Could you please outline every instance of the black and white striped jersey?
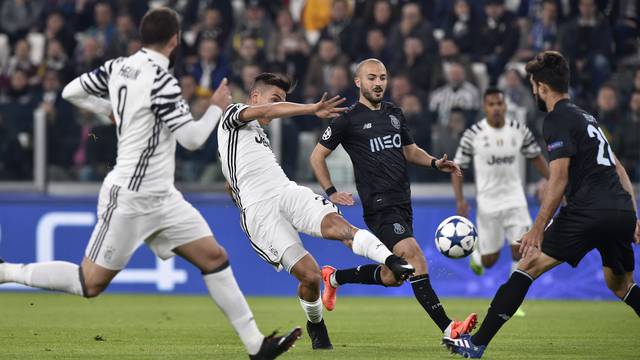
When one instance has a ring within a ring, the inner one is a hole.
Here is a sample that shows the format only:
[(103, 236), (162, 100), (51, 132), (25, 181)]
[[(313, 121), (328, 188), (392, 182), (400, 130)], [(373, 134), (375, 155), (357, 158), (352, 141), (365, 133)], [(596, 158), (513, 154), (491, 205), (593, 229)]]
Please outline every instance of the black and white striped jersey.
[(222, 170), (226, 179), (231, 186), (235, 203), (241, 210), (257, 202), (276, 196), (279, 190), (291, 183), (279, 164), (271, 148), (267, 135), (257, 120), (246, 122), (240, 121), (239, 115), (248, 105), (238, 103), (230, 105), (225, 111), (218, 128), (218, 151), (220, 156)]
[(513, 120), (507, 119), (503, 128), (491, 127), (485, 118), (466, 130), (461, 138), (454, 161), (463, 168), (467, 168), (473, 163), (477, 193), (478, 208), (483, 211), (488, 212), (498, 211), (518, 207), (526, 207), (527, 203), (523, 187), (523, 180), (520, 175), (520, 166), (523, 156), (527, 158), (534, 158), (541, 154), (541, 149), (530, 130), (525, 125)]
[(193, 120), (188, 104), (182, 97), (178, 81), (168, 70), (169, 59), (163, 55), (150, 49), (143, 49), (131, 56), (109, 60), (93, 71), (83, 74), (78, 78), (84, 92), (97, 98), (109, 98), (117, 129), (118, 143), (117, 164), (104, 180), (132, 191), (151, 193), (164, 193), (173, 188), (174, 178), (176, 138), (174, 132)]

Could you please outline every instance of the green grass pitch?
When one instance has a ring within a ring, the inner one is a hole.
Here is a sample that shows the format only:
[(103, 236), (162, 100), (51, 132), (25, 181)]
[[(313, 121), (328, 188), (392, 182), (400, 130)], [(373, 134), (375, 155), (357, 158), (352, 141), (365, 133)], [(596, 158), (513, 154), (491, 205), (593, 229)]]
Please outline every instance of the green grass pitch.
[[(7, 359), (231, 359), (247, 359), (239, 340), (221, 313), (208, 297), (200, 296), (129, 295), (109, 294), (90, 300), (59, 294), (29, 292), (25, 293), (0, 293), (0, 359)], [(485, 359), (603, 359), (626, 360), (640, 359), (640, 321), (634, 312), (621, 302), (561, 301), (529, 301), (525, 303), (527, 317), (510, 320), (485, 353)], [(313, 352), (306, 334), (283, 359), (453, 359), (440, 344), (440, 332), (412, 298), (339, 298), (335, 311), (324, 314), (335, 349), (331, 351)], [(304, 316), (294, 296), (287, 298), (250, 298), (250, 304), (262, 331), (266, 333), (277, 328), (287, 330), (295, 325), (304, 325)], [(472, 311), (485, 315), (489, 300), (443, 299), (449, 315), (459, 318)]]

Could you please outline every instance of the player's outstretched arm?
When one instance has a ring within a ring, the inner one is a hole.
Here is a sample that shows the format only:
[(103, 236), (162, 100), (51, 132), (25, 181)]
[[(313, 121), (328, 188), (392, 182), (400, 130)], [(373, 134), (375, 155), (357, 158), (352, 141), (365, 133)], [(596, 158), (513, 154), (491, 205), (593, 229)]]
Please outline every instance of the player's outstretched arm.
[(73, 80), (65, 86), (62, 92), (62, 97), (74, 105), (90, 112), (106, 116), (110, 116), (112, 113), (112, 106), (109, 100), (101, 96), (107, 95), (106, 84), (104, 90), (103, 88), (97, 89), (87, 88), (86, 83), (90, 78), (95, 77), (94, 72), (90, 72), (81, 75)]
[(320, 185), (325, 191), (329, 197), (330, 200), (335, 204), (349, 206), (354, 205), (353, 195), (350, 193), (337, 191), (331, 180), (330, 174), (326, 163), (326, 159), (333, 151), (320, 144), (317, 144), (310, 156), (310, 163), (317, 179)]
[(540, 209), (532, 229), (523, 236), (520, 242), (520, 253), (523, 257), (527, 258), (534, 255), (540, 251), (543, 238), (544, 230), (559, 206), (564, 194), (568, 181), (568, 177), (570, 157), (564, 157), (551, 161), (550, 166), (550, 176), (546, 192)]
[(443, 172), (452, 173), (457, 176), (462, 176), (462, 171), (459, 166), (448, 158), (447, 154), (444, 154), (442, 158), (438, 159), (429, 154), (414, 143), (403, 146), (403, 152), (406, 160), (410, 163), (421, 166), (428, 167), (433, 167)]
[(464, 176), (462, 175), (459, 176), (453, 173), (451, 175), (451, 181), (453, 188), (455, 196), (456, 202), (456, 210), (458, 215), (463, 216), (468, 218), (469, 216), (470, 206), (466, 201), (463, 194), (463, 188)]
[(312, 104), (304, 104), (288, 102), (283, 102), (271, 103), (263, 105), (249, 106), (242, 111), (239, 116), (240, 121), (246, 122), (258, 119), (272, 119), (302, 115), (314, 115), (320, 118), (335, 118), (348, 109), (346, 107), (337, 107), (347, 99), (338, 96), (328, 99), (326, 92), (318, 103)]

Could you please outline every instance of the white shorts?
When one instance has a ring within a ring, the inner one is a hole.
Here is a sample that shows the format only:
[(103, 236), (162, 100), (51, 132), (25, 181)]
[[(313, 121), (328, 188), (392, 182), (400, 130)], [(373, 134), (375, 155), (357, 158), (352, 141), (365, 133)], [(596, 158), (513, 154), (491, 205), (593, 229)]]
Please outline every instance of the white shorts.
[(204, 219), (196, 209), (182, 197), (181, 193), (175, 189), (166, 195), (158, 196), (133, 192), (119, 186), (104, 183), (100, 191), (97, 210), (98, 220), (86, 249), (85, 256), (100, 266), (113, 270), (120, 270), (125, 268), (132, 255), (142, 243), (146, 243), (157, 256), (164, 260), (174, 256), (173, 249), (180, 246), (207, 236), (212, 236), (212, 232)]
[(316, 237), (321, 237), (321, 222), (327, 214), (338, 212), (337, 207), (322, 196), (316, 194), (308, 188), (293, 184), (282, 189), (277, 196), (249, 205), (243, 212), (241, 222), (242, 226), (250, 240), (253, 248), (263, 260), (272, 265), (279, 271), (285, 269), (290, 272), (293, 265), (308, 253), (303, 246), (298, 231)]
[(482, 256), (500, 252), (506, 238), (510, 245), (515, 245), (520, 238), (531, 228), (532, 220), (527, 207), (518, 207), (489, 213), (477, 212), (478, 241), (477, 248)]

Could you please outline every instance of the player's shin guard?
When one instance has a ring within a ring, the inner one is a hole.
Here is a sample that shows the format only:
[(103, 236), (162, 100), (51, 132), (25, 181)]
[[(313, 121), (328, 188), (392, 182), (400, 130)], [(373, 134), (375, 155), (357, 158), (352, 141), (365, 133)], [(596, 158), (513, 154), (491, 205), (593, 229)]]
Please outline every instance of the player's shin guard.
[(487, 315), (480, 328), (471, 339), (474, 345), (487, 345), (492, 339), (506, 321), (510, 319), (522, 303), (533, 280), (531, 276), (520, 270), (515, 270), (507, 282), (500, 287), (490, 305)]
[(323, 315), (322, 311), (323, 307), (322, 301), (319, 297), (315, 302), (309, 302), (299, 298), (301, 306), (304, 311), (309, 322), (314, 323), (318, 323), (323, 320)]
[(338, 285), (349, 284), (349, 283), (356, 284), (360, 284), (383, 285), (380, 273), (383, 266), (376, 264), (370, 264), (366, 265), (362, 265), (355, 268), (339, 270), (336, 270), (334, 274), (335, 280)]
[(366, 230), (361, 229), (356, 232), (353, 240), (352, 249), (355, 254), (366, 257), (380, 264), (384, 264), (386, 260), (393, 253), (374, 235)]
[(637, 284), (633, 284), (633, 285), (623, 299), (624, 302), (634, 309), (634, 310), (639, 317), (640, 315), (640, 288)]
[(57, 261), (49, 262), (26, 264), (19, 264), (3, 263), (0, 267), (0, 283), (9, 282), (13, 282), (36, 288), (59, 291), (81, 296), (83, 295), (83, 286), (80, 277), (80, 269), (78, 265), (67, 262)]
[(421, 305), (440, 329), (444, 332), (451, 322), (451, 320), (447, 315), (438, 297), (432, 287), (430, 281), (428, 274), (413, 276), (409, 280), (412, 286), (416, 298)]
[(264, 337), (258, 328), (251, 311), (235, 279), (231, 268), (227, 262), (214, 272), (203, 276), (205, 282), (211, 296), (214, 301), (223, 312), (239, 336), (249, 354), (252, 355), (258, 353), (262, 344)]

